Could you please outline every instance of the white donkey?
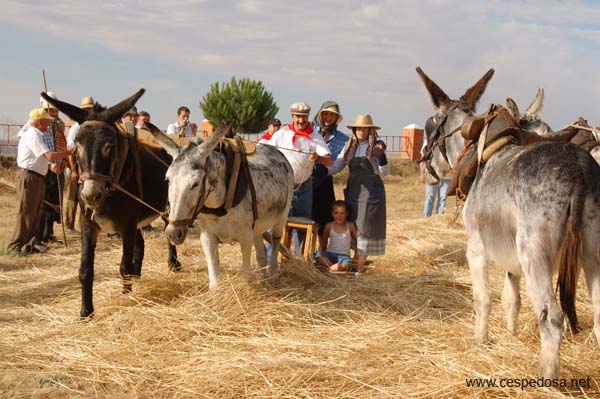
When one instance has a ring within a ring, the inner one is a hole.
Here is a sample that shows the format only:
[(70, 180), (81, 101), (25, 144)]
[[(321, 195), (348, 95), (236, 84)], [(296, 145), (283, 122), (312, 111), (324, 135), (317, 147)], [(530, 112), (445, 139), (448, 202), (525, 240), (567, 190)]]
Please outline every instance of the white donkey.
[[(486, 163), (480, 165), (466, 202), (463, 213), (467, 237), (467, 258), (472, 277), (475, 318), (475, 337), (477, 342), (485, 342), (488, 338), (488, 325), (491, 303), (488, 282), (488, 267), (492, 261), (506, 269), (503, 299), (509, 332), (516, 333), (518, 314), (521, 302), (519, 290), (520, 278), (525, 275), (526, 290), (538, 319), (541, 342), (541, 371), (544, 378), (557, 378), (559, 374), (559, 352), (562, 335), (563, 314), (554, 294), (552, 277), (560, 268), (561, 303), (572, 327), (576, 332), (575, 294), (579, 265), (583, 266), (594, 311), (594, 334), (600, 345), (600, 167), (588, 153), (574, 144), (560, 144), (544, 142), (524, 147), (508, 144), (490, 157)], [(434, 145), (431, 166), (441, 174), (457, 160), (455, 155), (464, 144), (460, 132), (452, 133), (475, 108), (476, 103), (491, 77), (492, 69), (459, 100), (452, 100), (417, 67), (436, 111), (434, 131), (439, 132), (437, 139), (445, 140), (445, 145)], [(448, 159), (437, 155), (444, 147)]]
[(280, 240), (287, 218), (291, 203), (293, 187), (293, 172), (291, 166), (281, 152), (270, 146), (257, 146), (256, 153), (248, 157), (249, 171), (255, 187), (257, 219), (254, 220), (253, 204), (250, 189), (238, 204), (225, 211), (222, 206), (225, 202), (228, 184), (226, 173), (226, 156), (216, 148), (225, 134), (225, 128), (221, 127), (204, 142), (190, 142), (185, 148), (181, 147), (154, 126), (151, 131), (157, 140), (174, 159), (167, 171), (166, 177), (169, 183), (169, 224), (165, 231), (168, 241), (177, 246), (184, 242), (190, 222), (197, 218), (201, 233), (201, 242), (208, 266), (209, 288), (214, 290), (218, 285), (219, 271), (218, 244), (239, 242), (242, 250), (242, 273), (248, 278), (251, 274), (251, 250), (254, 245), (261, 278), (264, 279), (267, 262), (267, 257), (262, 234), (272, 229), (272, 248), (269, 267), (271, 281), (275, 284), (279, 281), (278, 263), (277, 258)]

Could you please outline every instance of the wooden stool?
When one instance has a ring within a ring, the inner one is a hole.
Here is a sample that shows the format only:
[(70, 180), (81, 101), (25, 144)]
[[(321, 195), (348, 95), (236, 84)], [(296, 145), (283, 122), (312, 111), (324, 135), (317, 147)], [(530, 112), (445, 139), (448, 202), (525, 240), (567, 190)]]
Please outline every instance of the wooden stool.
[(313, 220), (306, 218), (290, 217), (287, 221), (282, 238), (282, 245), (286, 246), (293, 254), (295, 250), (291, 247), (292, 241), (292, 230), (294, 229), (304, 231), (306, 232), (303, 248), (303, 258), (309, 261), (313, 259), (316, 248), (316, 243), (318, 236), (319, 225)]

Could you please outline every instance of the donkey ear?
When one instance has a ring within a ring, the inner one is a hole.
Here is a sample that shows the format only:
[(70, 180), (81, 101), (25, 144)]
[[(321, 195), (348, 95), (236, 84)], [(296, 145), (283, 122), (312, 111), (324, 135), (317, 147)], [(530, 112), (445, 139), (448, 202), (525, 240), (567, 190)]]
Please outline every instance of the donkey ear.
[(53, 105), (61, 112), (65, 114), (70, 118), (75, 121), (81, 124), (86, 121), (89, 114), (89, 112), (76, 106), (50, 97), (44, 92), (42, 92), (41, 95), (47, 102)]
[(126, 112), (133, 107), (140, 97), (145, 93), (145, 89), (141, 88), (138, 92), (116, 104), (109, 108), (101, 114), (101, 119), (107, 123), (111, 124), (119, 120), (123, 115)]
[(166, 151), (174, 159), (181, 151), (181, 147), (164, 133), (156, 126), (149, 122), (145, 122), (146, 127), (147, 127), (157, 141)]
[(430, 99), (436, 111), (438, 111), (443, 108), (447, 107), (451, 101), (447, 94), (433, 81), (426, 75), (420, 67), (417, 67), (416, 70), (422, 81), (430, 97)]
[(577, 123), (579, 126), (586, 127), (590, 127), (587, 120), (584, 118), (580, 116)]
[(540, 119), (538, 114), (542, 111), (544, 103), (544, 91), (543, 87), (539, 87), (538, 91), (536, 96), (532, 102), (528, 107), (524, 115), (532, 119)]
[(506, 107), (509, 112), (515, 119), (515, 120), (519, 120), (520, 118), (520, 113), (518, 107), (516, 103), (512, 98), (508, 97), (506, 99)]
[(200, 144), (199, 150), (204, 151), (211, 152), (226, 135), (231, 132), (232, 124), (222, 124), (215, 132)]
[(468, 106), (470, 110), (475, 111), (477, 103), (481, 97), (486, 88), (489, 81), (492, 77), (494, 73), (494, 69), (490, 68), (478, 82), (466, 91), (464, 95), (460, 97), (460, 101)]

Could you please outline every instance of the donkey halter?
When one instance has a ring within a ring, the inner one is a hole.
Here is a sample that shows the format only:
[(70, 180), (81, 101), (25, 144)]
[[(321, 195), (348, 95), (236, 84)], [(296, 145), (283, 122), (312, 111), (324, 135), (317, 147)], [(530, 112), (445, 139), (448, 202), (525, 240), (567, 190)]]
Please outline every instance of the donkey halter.
[(436, 124), (431, 134), (431, 141), (428, 141), (425, 153), (420, 160), (425, 163), (426, 168), (431, 175), (438, 180), (440, 180), (440, 178), (435, 171), (431, 164), (431, 160), (434, 149), (439, 146), (441, 153), (448, 165), (451, 165), (446, 150), (445, 139), (460, 130), (461, 126), (460, 125), (456, 128), (449, 132), (445, 133), (444, 125), (447, 119), (448, 115), (458, 107), (458, 103), (453, 103), (448, 109), (444, 111), (440, 118), (434, 121)]
[(127, 190), (118, 184), (121, 177), (127, 156), (127, 153), (130, 149), (127, 140), (123, 140), (125, 144), (123, 148), (119, 147), (119, 139), (120, 133), (116, 130), (115, 126), (102, 121), (86, 121), (80, 126), (90, 125), (112, 130), (118, 138), (115, 142), (114, 156), (110, 158), (109, 174), (105, 174), (96, 172), (87, 172), (81, 171), (80, 176), (80, 181), (84, 182), (87, 180), (97, 181), (105, 183), (107, 191), (119, 191), (145, 206), (155, 212), (161, 217), (166, 219), (169, 214), (165, 211), (160, 211)]
[[(115, 174), (119, 160), (118, 159), (118, 140), (116, 140), (115, 155), (110, 158), (109, 174), (94, 172), (81, 171), (80, 175), (80, 179), (83, 183), (88, 180), (97, 181), (106, 183), (109, 190), (112, 190), (113, 183), (119, 182), (120, 172), (119, 170), (119, 176), (115, 176)], [(103, 121), (86, 121), (80, 127), (89, 126), (94, 126), (112, 130), (116, 134), (118, 135), (113, 126)]]
[[(191, 218), (183, 219), (175, 219), (177, 220), (168, 219), (168, 224), (175, 226), (187, 226), (191, 224), (195, 221), (202, 209), (207, 198), (215, 189), (215, 185), (211, 184), (208, 190), (204, 189), (202, 195), (198, 196), (198, 201), (197, 201)], [(205, 173), (200, 187), (205, 188), (206, 186), (207, 175), (205, 169), (201, 168)], [(167, 213), (170, 214), (170, 208)]]

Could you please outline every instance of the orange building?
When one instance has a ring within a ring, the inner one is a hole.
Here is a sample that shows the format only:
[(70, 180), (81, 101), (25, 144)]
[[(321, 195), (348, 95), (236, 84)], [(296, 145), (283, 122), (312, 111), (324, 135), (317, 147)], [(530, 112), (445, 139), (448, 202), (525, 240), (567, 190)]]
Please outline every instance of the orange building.
[(214, 126), (210, 123), (208, 119), (204, 119), (201, 123), (200, 132), (200, 138), (205, 139), (209, 136), (213, 134), (214, 130)]
[(420, 159), (421, 155), (420, 151), (423, 144), (424, 130), (423, 128), (415, 124), (411, 124), (402, 128), (401, 156), (402, 158), (406, 158), (415, 161)]

